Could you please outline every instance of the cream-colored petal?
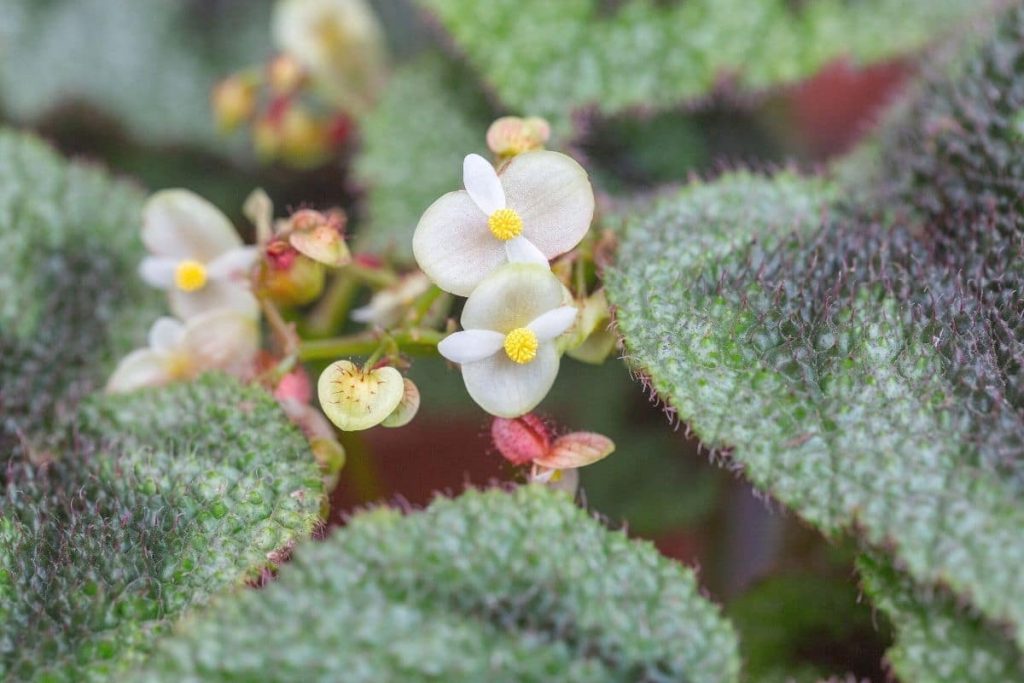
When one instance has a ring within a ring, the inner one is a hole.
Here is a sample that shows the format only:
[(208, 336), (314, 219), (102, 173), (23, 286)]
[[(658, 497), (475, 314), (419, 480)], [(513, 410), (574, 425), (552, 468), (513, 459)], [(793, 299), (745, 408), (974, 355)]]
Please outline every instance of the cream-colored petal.
[(464, 329), (490, 329), (506, 334), (514, 329), (526, 326), (541, 315), (562, 305), (563, 301), (564, 287), (547, 267), (529, 264), (508, 264), (499, 269), (482, 281), (469, 298), (464, 306), (461, 321)]
[(222, 280), (211, 280), (202, 288), (189, 293), (175, 288), (168, 291), (168, 297), (171, 310), (177, 317), (186, 320), (206, 312), (223, 308), (231, 308), (255, 317), (258, 315), (259, 305), (256, 299), (248, 289), (238, 284)]
[(439, 343), (437, 349), (442, 356), (455, 363), (470, 363), (484, 359), (498, 352), (504, 344), (505, 335), (499, 332), (488, 330), (473, 329), (453, 333)]
[(205, 263), (211, 261), (224, 252), (242, 245), (242, 241), (228, 219), (211, 203), (192, 192), (180, 189), (172, 189), (158, 192), (150, 197), (144, 208), (143, 219), (142, 240), (149, 251), (155, 255), (180, 259), (194, 259)]
[(149, 349), (140, 349), (132, 352), (122, 359), (107, 383), (106, 391), (110, 393), (118, 393), (125, 392), (148, 386), (160, 386), (166, 384), (172, 380), (172, 376), (168, 371), (167, 359), (165, 355)]
[(320, 405), (327, 417), (342, 431), (357, 431), (367, 429), (381, 423), (395, 411), (405, 396), (406, 388), (402, 375), (393, 367), (385, 366), (366, 372), (348, 360), (341, 360), (333, 363), (324, 370), (318, 380), (317, 388)]
[(193, 359), (196, 369), (200, 371), (219, 369), (240, 374), (249, 369), (259, 349), (259, 329), (257, 317), (229, 308), (205, 312), (190, 319), (185, 327), (182, 343), (183, 350)]
[(413, 248), (416, 261), (427, 276), (441, 289), (460, 296), (469, 296), (480, 281), (506, 260), (503, 243), (494, 237), (487, 227), (487, 220), (465, 190), (446, 194), (434, 202), (421, 217), (413, 237)]
[(500, 176), (508, 206), (519, 214), (523, 222), (523, 234), (549, 259), (572, 249), (581, 241), (590, 226), (594, 211), (594, 194), (586, 172), (574, 159), (563, 154), (549, 151), (535, 151), (518, 155), (510, 161)]
[(493, 165), (481, 156), (476, 154), (470, 154), (465, 157), (463, 167), (463, 180), (465, 188), (473, 201), (485, 216), (490, 216), (493, 212), (506, 207), (504, 190)]
[(553, 344), (545, 343), (540, 345), (536, 356), (530, 363), (518, 364), (512, 361), (504, 353), (498, 353), (486, 359), (462, 365), (462, 374), (468, 393), (484, 410), (495, 416), (509, 418), (517, 417), (529, 412), (537, 406), (547, 394), (554, 382), (558, 372), (559, 356)]
[(142, 280), (151, 286), (161, 289), (168, 289), (174, 286), (175, 269), (179, 263), (178, 259), (148, 256), (141, 261), (138, 272)]
[(259, 249), (254, 246), (245, 246), (232, 249), (222, 254), (207, 264), (207, 273), (209, 278), (220, 279), (230, 278), (237, 279), (244, 279), (259, 257)]
[(548, 259), (536, 246), (525, 237), (521, 235), (505, 242), (506, 256), (510, 263), (530, 263), (543, 266), (548, 267)]
[(151, 327), (148, 334), (148, 343), (151, 350), (166, 353), (178, 348), (182, 343), (185, 327), (179, 320), (169, 317), (160, 317)]
[(541, 341), (547, 341), (552, 340), (564, 333), (574, 324), (578, 311), (574, 306), (563, 306), (542, 314), (526, 325), (537, 337)]

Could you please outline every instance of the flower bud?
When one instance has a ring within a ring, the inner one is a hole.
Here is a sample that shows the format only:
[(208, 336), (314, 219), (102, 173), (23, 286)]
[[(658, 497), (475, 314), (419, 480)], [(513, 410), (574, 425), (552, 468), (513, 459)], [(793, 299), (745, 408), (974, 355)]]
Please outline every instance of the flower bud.
[(274, 397), (280, 401), (287, 400), (294, 400), (299, 402), (308, 404), (312, 399), (312, 387), (310, 379), (303, 367), (298, 367), (282, 377), (273, 393)]
[(393, 428), (405, 426), (414, 418), (418, 411), (420, 404), (420, 392), (414, 383), (407, 378), (404, 378), (404, 394), (399, 404), (391, 414), (381, 422), (381, 426)]
[(333, 363), (324, 370), (318, 381), (318, 397), (324, 413), (342, 431), (355, 431), (364, 430), (379, 424), (393, 414), (405, 396), (406, 389), (402, 375), (393, 367), (385, 366), (366, 371), (347, 360), (341, 360)]
[(293, 215), (288, 224), (287, 230), (289, 243), (299, 252), (315, 261), (331, 267), (339, 267), (351, 263), (351, 255), (345, 242), (343, 232), (346, 221), (346, 214), (341, 210), (326, 213), (310, 210), (300, 210)]
[(550, 136), (550, 127), (547, 121), (538, 117), (521, 118), (512, 116), (500, 118), (493, 122), (487, 131), (486, 139), (489, 149), (501, 160), (506, 160), (524, 152), (543, 149)]
[(551, 444), (549, 431), (541, 419), (531, 413), (513, 419), (495, 418), (491, 427), (491, 436), (495, 447), (504, 458), (516, 465), (524, 465), (543, 457), (548, 453)]
[(305, 107), (294, 103), (284, 113), (280, 122), (280, 156), (283, 161), (298, 168), (312, 168), (320, 165), (328, 160), (333, 151), (328, 135), (328, 131), (323, 122), (315, 118)]
[(257, 85), (253, 80), (236, 74), (223, 80), (215, 86), (211, 94), (211, 104), (218, 127), (225, 132), (233, 131), (253, 116), (256, 107)]
[(608, 438), (600, 434), (589, 432), (576, 432), (556, 438), (549, 451), (540, 457), (534, 459), (534, 464), (547, 468), (561, 470), (580, 468), (594, 463), (610, 455), (615, 449), (615, 444)]
[(322, 265), (298, 252), (286, 240), (274, 239), (266, 246), (264, 264), (260, 276), (260, 288), (277, 303), (284, 306), (300, 306), (310, 303), (320, 295), (324, 287), (325, 273)]
[(616, 335), (609, 330), (611, 316), (604, 290), (600, 289), (583, 302), (577, 326), (564, 342), (567, 355), (579, 361), (592, 364), (602, 364), (614, 350), (617, 342)]
[(286, 54), (280, 54), (271, 60), (267, 66), (267, 77), (269, 86), (276, 94), (285, 95), (290, 95), (301, 87), (305, 79), (305, 72), (301, 65), (292, 57)]

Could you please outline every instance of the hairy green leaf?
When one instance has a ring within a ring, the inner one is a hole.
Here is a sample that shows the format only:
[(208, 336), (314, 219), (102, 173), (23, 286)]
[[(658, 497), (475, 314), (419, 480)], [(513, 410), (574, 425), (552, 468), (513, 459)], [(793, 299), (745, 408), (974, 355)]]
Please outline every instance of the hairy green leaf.
[(300, 547), (277, 581), (261, 592), (225, 597), (209, 609), (182, 623), (176, 635), (163, 642), (140, 681), (223, 681), (256, 678), (266, 681), (499, 681), (736, 681), (739, 665), (735, 635), (716, 607), (699, 596), (693, 573), (659, 556), (653, 547), (604, 528), (561, 493), (528, 486), (515, 491), (468, 492), (455, 500), (439, 499), (424, 511), (404, 516), (386, 508), (363, 514), (323, 543)]
[(808, 77), (830, 61), (844, 56), (865, 63), (891, 58), (922, 47), (932, 36), (979, 10), (979, 3), (962, 0), (872, 0), (864, 2), (817, 0), (796, 3), (785, 0), (693, 0), (665, 3), (640, 1), (606, 2), (599, 0), (491, 0), (484, 5), (470, 0), (419, 0), (422, 5), (434, 13), (470, 61), (508, 106), (520, 113), (547, 116), (563, 122), (573, 110), (593, 106), (610, 115), (632, 107), (662, 108), (707, 96), (721, 81), (732, 81), (744, 89), (758, 90)]
[(1024, 680), (1024, 663), (1018, 650), (995, 628), (957, 604), (951, 596), (943, 594), (941, 589), (926, 589), (916, 585), (880, 556), (864, 556), (857, 562), (865, 588), (876, 606), (890, 618), (897, 633), (897, 644), (888, 652), (887, 659), (893, 670), (903, 680), (911, 680), (950, 683), (969, 681), (973, 683), (996, 683)]
[(55, 419), (71, 415), (78, 400), (103, 382), (115, 359), (144, 337), (145, 328), (159, 312), (155, 296), (136, 279), (135, 268), (143, 250), (138, 234), (143, 196), (139, 188), (113, 180), (98, 169), (79, 164), (69, 164), (35, 138), (0, 129), (0, 363), (0, 462), (4, 462), (16, 444), (26, 444), (53, 426)]
[(367, 186), (366, 221), (360, 229), (360, 244), (374, 249), (391, 248), (399, 258), (410, 259), (412, 234), (421, 214), (435, 200), (444, 194), (462, 188), (462, 160), (467, 153), (485, 153), (484, 137), (490, 121), (486, 105), (467, 74), (436, 54), (426, 53), (397, 69), (379, 105), (361, 122), (362, 151), (354, 163), (357, 179)]
[(187, 143), (209, 147), (226, 147), (225, 139), (217, 133), (208, 104), (210, 90), (217, 80), (231, 71), (261, 61), (270, 49), (270, 3), (265, 0), (228, 0), (223, 2), (147, 0), (0, 0), (0, 111), (20, 121), (34, 121), (66, 104), (82, 104), (123, 124), (131, 135), (151, 144)]
[(278, 550), (307, 535), (316, 521), (321, 491), (320, 476), (305, 441), (263, 389), (245, 388), (226, 376), (209, 375), (193, 383), (123, 395), (94, 398), (84, 403), (74, 429), (45, 466), (14, 460), (0, 503), (0, 678), (15, 680), (110, 680), (146, 654), (159, 634), (188, 607), (205, 601), (211, 593), (253, 577)]
[[(655, 386), (710, 447), (726, 448), (754, 481), (829, 534), (855, 527), (869, 546), (892, 549), (900, 566), (922, 586), (945, 585), (991, 622), (1005, 622), (1018, 646), (1024, 645), (1024, 577), (1013, 568), (1024, 558), (1022, 488), (1024, 325), (1024, 246), (1018, 202), (1022, 168), (1013, 146), (1015, 115), (1024, 105), (1020, 74), (1024, 59), (1024, 9), (1017, 7), (1006, 17), (996, 38), (957, 68), (955, 78), (926, 86), (921, 103), (895, 125), (878, 167), (875, 193), (854, 192), (847, 199), (784, 174), (773, 180), (734, 176), (688, 190), (632, 220), (608, 288), (630, 353)], [(792, 200), (801, 181), (804, 200)]]

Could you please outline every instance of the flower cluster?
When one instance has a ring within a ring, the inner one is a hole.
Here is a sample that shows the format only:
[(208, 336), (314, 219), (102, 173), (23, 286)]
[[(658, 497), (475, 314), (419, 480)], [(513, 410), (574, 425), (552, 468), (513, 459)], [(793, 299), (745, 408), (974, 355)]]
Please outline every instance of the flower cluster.
[[(464, 190), (448, 193), (433, 203), (421, 217), (413, 238), (414, 255), (422, 271), (441, 289), (467, 298), (461, 317), (463, 331), (452, 333), (437, 346), (441, 355), (460, 365), (468, 393), (484, 410), (498, 417), (513, 418), (529, 412), (547, 395), (557, 375), (561, 352), (556, 340), (572, 328), (579, 312), (569, 291), (550, 269), (549, 260), (574, 249), (587, 234), (594, 212), (594, 195), (585, 170), (573, 159), (557, 152), (535, 149), (532, 143), (513, 147), (496, 144), (500, 158), (513, 149), (531, 150), (516, 154), (497, 171), (485, 158), (472, 154), (465, 158), (463, 172)], [(497, 121), (488, 138), (492, 140), (520, 139), (539, 127), (522, 123), (519, 138), (507, 132), (517, 124), (506, 119)]]
[(291, 166), (305, 168), (318, 166), (335, 156), (350, 136), (353, 117), (362, 115), (371, 107), (386, 79), (386, 56), (382, 30), (373, 12), (365, 0), (279, 0), (274, 10), (272, 31), (278, 54), (263, 67), (244, 70), (221, 81), (212, 91), (211, 103), (215, 117), (221, 129), (229, 133), (249, 123), (254, 149), (265, 161), (280, 161)]

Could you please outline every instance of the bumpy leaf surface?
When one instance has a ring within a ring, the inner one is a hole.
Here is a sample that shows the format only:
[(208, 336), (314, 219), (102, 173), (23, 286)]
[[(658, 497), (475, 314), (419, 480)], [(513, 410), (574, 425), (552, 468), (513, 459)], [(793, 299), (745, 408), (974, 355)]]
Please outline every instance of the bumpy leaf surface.
[(217, 134), (208, 103), (210, 89), (221, 76), (264, 59), (269, 49), (270, 3), (258, 0), (197, 1), (129, 0), (0, 0), (0, 111), (22, 121), (35, 120), (66, 104), (83, 104), (125, 125), (128, 132), (143, 141), (155, 144), (186, 143), (224, 148), (225, 138)]
[(324, 543), (302, 545), (274, 583), (262, 591), (223, 598), (209, 609), (182, 623), (176, 635), (166, 640), (139, 679), (144, 681), (227, 680), (376, 682), (381, 681), (736, 681), (739, 667), (735, 635), (716, 607), (699, 596), (693, 573), (659, 556), (653, 547), (604, 528), (560, 493), (528, 486), (514, 491), (469, 492), (455, 500), (439, 499), (424, 511), (406, 516), (383, 509), (363, 514)]
[(116, 680), (127, 666), (141, 659), (159, 634), (188, 607), (205, 601), (211, 593), (243, 581), (268, 563), (268, 555), (308, 534), (317, 518), (321, 480), (305, 441), (265, 391), (241, 386), (226, 376), (211, 375), (191, 384), (92, 399), (83, 404), (77, 422), (51, 463), (41, 466), (15, 459), (7, 470), (7, 482), (0, 503), (0, 679), (48, 681)]
[(462, 160), (469, 152), (486, 153), (485, 135), (490, 119), (482, 97), (467, 74), (436, 54), (426, 53), (397, 69), (379, 105), (361, 123), (362, 151), (355, 164), (356, 177), (367, 187), (366, 221), (360, 229), (359, 244), (377, 249), (390, 248), (400, 258), (410, 259), (412, 234), (423, 211), (442, 194), (462, 188)]
[(73, 414), (74, 403), (103, 382), (117, 357), (144, 339), (146, 327), (161, 311), (155, 296), (136, 278), (135, 271), (142, 249), (138, 234), (143, 196), (137, 187), (113, 180), (97, 168), (68, 163), (35, 138), (0, 129), (0, 365), (0, 462), (63, 418)]
[[(1024, 353), (1020, 219), (1000, 212), (997, 204), (980, 204), (976, 220), (942, 220), (905, 209), (877, 217), (875, 206), (852, 206), (832, 197), (820, 185), (784, 174), (770, 181), (740, 174), (689, 189), (632, 220), (608, 286), (630, 356), (708, 446), (727, 450), (753, 481), (829, 534), (855, 527), (869, 546), (891, 548), (900, 565), (922, 585), (945, 584), (993, 622), (1007, 622), (1018, 645), (1024, 644), (1024, 576), (1015, 569), (1024, 558), (1021, 437), (1024, 432), (1020, 375)], [(987, 168), (993, 188), (1009, 183), (1006, 165)], [(1003, 220), (1013, 228), (1004, 232), (988, 229)], [(1000, 100), (1003, 92), (992, 89), (990, 102)], [(993, 50), (996, 56), (1006, 56), (1000, 42)]]
[(660, 3), (642, 1), (606, 2), (599, 0), (491, 0), (485, 4), (469, 0), (419, 0), (422, 5), (434, 13), (470, 61), (508, 106), (519, 112), (562, 120), (573, 110), (593, 106), (608, 114), (634, 107), (665, 107), (708, 95), (720, 81), (729, 80), (743, 88), (756, 90), (810, 76), (829, 61), (846, 56), (863, 63), (885, 59), (922, 47), (929, 38), (985, 5), (967, 0), (873, 0), (853, 3), (830, 0), (812, 0), (796, 3), (785, 0), (694, 0)]

